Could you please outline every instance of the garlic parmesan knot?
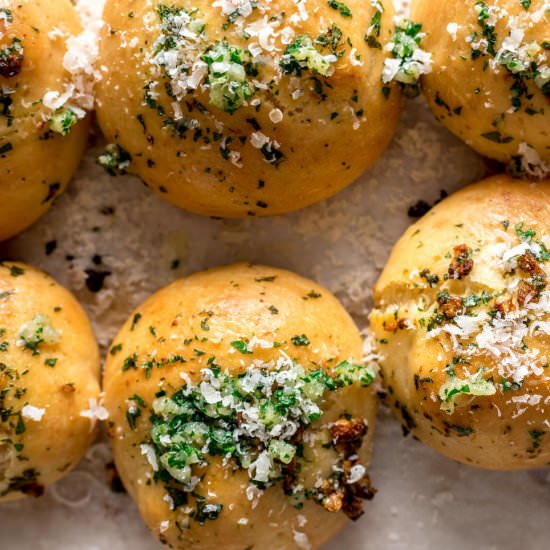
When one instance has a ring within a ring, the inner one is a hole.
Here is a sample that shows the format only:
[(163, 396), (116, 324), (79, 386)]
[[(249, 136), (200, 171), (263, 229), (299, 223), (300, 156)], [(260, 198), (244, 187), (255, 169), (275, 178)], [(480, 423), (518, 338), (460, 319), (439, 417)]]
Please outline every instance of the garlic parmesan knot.
[[(48, 210), (55, 199), (64, 189), (78, 166), (86, 144), (89, 125), (86, 112), (92, 108), (91, 77), (83, 64), (81, 37), (83, 31), (77, 14), (70, 0), (5, 0), (0, 5), (0, 240), (10, 238), (29, 226)], [(91, 71), (90, 63), (86, 68)]]
[(94, 423), (90, 423), (89, 409), (99, 398), (100, 361), (96, 341), (87, 318), (73, 296), (48, 276), (26, 265), (0, 261), (0, 502), (28, 496), (42, 496), (45, 487), (68, 473), (80, 460), (95, 436)]
[(217, 546), (237, 550), (249, 547), (316, 548), (338, 532), (348, 519), (357, 519), (364, 513), (364, 503), (376, 495), (367, 472), (377, 403), (373, 385), (377, 372), (370, 356), (364, 356), (362, 339), (355, 325), (337, 301), (327, 290), (288, 272), (260, 266), (237, 265), (197, 274), (177, 282), (156, 294), (136, 311), (116, 338), (107, 363), (105, 378), (106, 405), (110, 413), (108, 427), (118, 469), (127, 489), (135, 499), (146, 522), (159, 539), (174, 548), (210, 549)]
[(401, 420), (405, 429), (444, 455), (461, 462), (486, 468), (503, 470), (541, 467), (550, 463), (550, 289), (547, 281), (550, 271), (550, 181), (541, 181), (534, 187), (501, 175), (466, 188), (445, 200), (409, 229), (397, 244), (375, 289), (375, 306), (371, 320), (389, 405)]
[(479, 153), (509, 165), (510, 171), (515, 175), (544, 179), (550, 172), (550, 4), (547, 0), (447, 0), (443, 2), (428, 0), (413, 0), (411, 10), (413, 18), (421, 23), (424, 33), (423, 46), (432, 56), (432, 71), (422, 77), (422, 88), (434, 114), (445, 126)]
[(347, 186), (378, 159), (393, 136), (401, 108), (402, 84), (417, 82), (421, 63), (413, 53), (417, 51), (416, 36), (395, 38), (392, 0), (334, 2), (330, 0), (219, 0), (213, 1), (107, 0), (98, 66), (103, 73), (97, 89), (97, 107), (99, 123), (111, 144), (98, 161), (112, 174), (135, 173), (163, 198), (183, 208), (204, 215), (233, 218), (274, 215), (296, 210), (327, 198)]

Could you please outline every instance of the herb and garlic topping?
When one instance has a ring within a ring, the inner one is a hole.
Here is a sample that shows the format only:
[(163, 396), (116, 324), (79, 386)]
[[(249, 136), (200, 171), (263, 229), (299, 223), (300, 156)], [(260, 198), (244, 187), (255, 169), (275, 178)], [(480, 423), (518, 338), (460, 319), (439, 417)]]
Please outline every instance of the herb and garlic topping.
[[(369, 387), (375, 378), (373, 366), (344, 361), (328, 371), (322, 368), (307, 370), (282, 352), (277, 362), (265, 363), (255, 360), (237, 376), (228, 375), (212, 358), (207, 369), (202, 370), (200, 381), (193, 383), (189, 377), (182, 373), (187, 382), (172, 394), (161, 389), (152, 403), (148, 405), (138, 394), (130, 397), (127, 418), (129, 427), (135, 430), (137, 420), (150, 412), (150, 438), (140, 446), (153, 470), (155, 482), (164, 484), (172, 508), (185, 507), (191, 518), (200, 523), (217, 518), (222, 510), (222, 504), (207, 502), (206, 495), (201, 493), (201, 485), (208, 466), (215, 457), (219, 457), (228, 470), (245, 470), (252, 486), (261, 491), (278, 484), (298, 509), (305, 499), (313, 500), (332, 512), (343, 511), (354, 520), (363, 514), (361, 500), (374, 497), (365, 466), (360, 463), (357, 453), (368, 430), (365, 420), (344, 415), (334, 423), (323, 424), (323, 404), (329, 394), (350, 386)], [(320, 440), (326, 448), (334, 449), (333, 470), (311, 487), (305, 487), (298, 481), (302, 463), (310, 461), (308, 448), (319, 445)]]
[(396, 31), (386, 49), (391, 52), (393, 58), (385, 61), (382, 79), (385, 84), (395, 81), (401, 84), (408, 97), (417, 97), (420, 92), (420, 76), (432, 71), (432, 54), (421, 49), (421, 43), (425, 34), (421, 32), (422, 24), (416, 23), (408, 19), (402, 21), (396, 24)]
[[(546, 17), (550, 7), (549, 3), (537, 10), (532, 9), (531, 2), (522, 2), (526, 17), (512, 17), (507, 10), (496, 5), (490, 5), (484, 1), (477, 1), (475, 5), (478, 27), (467, 39), (471, 46), (471, 59), (486, 58), (488, 68), (498, 73), (502, 69), (506, 70), (511, 76), (510, 100), (512, 108), (516, 111), (522, 108), (524, 100), (529, 100), (528, 82), (532, 80), (545, 96), (550, 96), (550, 65), (548, 55), (550, 44), (544, 40), (540, 43), (533, 41), (529, 42), (525, 40), (526, 31), (531, 25), (540, 21)], [(499, 38), (496, 29), (497, 22), (502, 19), (506, 20), (507, 31), (504, 38)]]
[(41, 314), (36, 314), (31, 321), (25, 324), (20, 328), (19, 335), (18, 345), (32, 351), (33, 355), (40, 355), (40, 344), (48, 345), (57, 343), (60, 338), (60, 332), (53, 327), (51, 318), (47, 315)]
[[(221, 156), (238, 167), (242, 166), (241, 152), (233, 148), (235, 138), (215, 111), (220, 110), (232, 114), (245, 106), (259, 112), (264, 103), (270, 107), (269, 117), (275, 125), (284, 119), (284, 111), (269, 105), (277, 104), (276, 97), (284, 92), (296, 102), (309, 92), (315, 101), (327, 101), (332, 87), (330, 79), (338, 69), (338, 61), (348, 54), (350, 63), (362, 65), (357, 49), (340, 28), (341, 20), (352, 18), (352, 12), (345, 4), (329, 2), (329, 6), (335, 10), (334, 20), (316, 35), (297, 34), (295, 28), (309, 18), (305, 1), (298, 1), (293, 15), (282, 12), (274, 14), (269, 2), (215, 2), (212, 7), (220, 9), (227, 17), (221, 25), (227, 36), (221, 40), (209, 36), (219, 36), (219, 29), (212, 30), (207, 22), (209, 17), (197, 7), (181, 7), (159, 3), (155, 6), (159, 34), (148, 54), (153, 79), (145, 86), (144, 103), (162, 118), (163, 125), (179, 138), (191, 131), (194, 140), (207, 146), (218, 141)], [(261, 131), (255, 123), (247, 139), (268, 164), (276, 165), (284, 159), (283, 145)], [(358, 106), (359, 98), (350, 98), (344, 110), (350, 112), (352, 125), (356, 128), (367, 120)], [(162, 87), (171, 100), (169, 105), (161, 104), (159, 97)], [(209, 120), (208, 126), (192, 114), (196, 110)], [(209, 105), (205, 105), (201, 97), (206, 91)], [(237, 43), (231, 43), (229, 37), (238, 38)]]
[[(513, 142), (516, 137), (502, 133), (500, 126), (504, 119), (521, 110), (532, 117), (543, 116), (546, 110), (537, 108), (533, 102), (533, 85), (548, 99), (550, 99), (550, 33), (541, 41), (529, 40), (525, 37), (532, 26), (548, 19), (550, 12), (550, 3), (545, 1), (544, 5), (537, 9), (530, 2), (521, 2), (524, 13), (513, 17), (507, 10), (496, 5), (490, 5), (484, 1), (478, 1), (475, 5), (478, 27), (467, 39), (471, 47), (471, 60), (483, 59), (484, 70), (489, 70), (497, 74), (507, 73), (510, 83), (509, 98), (510, 108), (494, 120), (493, 127), (481, 136), (488, 140), (504, 144)], [(514, 173), (543, 177), (549, 173), (550, 167), (528, 143), (521, 142), (510, 167)], [(506, 29), (503, 35), (495, 30), (499, 21), (505, 21)]]
[[(549, 399), (543, 387), (548, 381), (547, 370), (550, 358), (545, 351), (546, 341), (550, 333), (550, 290), (548, 286), (550, 251), (550, 238), (522, 221), (499, 220), (492, 223), (493, 238), (486, 244), (480, 241), (452, 246), (446, 256), (450, 265), (445, 273), (434, 272), (428, 268), (410, 273), (409, 279), (414, 288), (424, 292), (411, 304), (390, 306), (392, 320), (383, 322), (384, 337), (377, 340), (381, 354), (400, 333), (409, 334), (411, 338), (423, 338), (427, 346), (436, 345), (437, 362), (432, 368), (426, 367), (414, 375), (414, 388), (425, 395), (428, 401), (438, 403), (442, 414), (437, 415), (448, 431), (467, 437), (475, 433), (475, 413), (484, 402), (485, 397), (500, 396), (502, 406), (494, 404), (500, 417), (502, 407), (508, 407), (512, 419), (519, 418), (532, 407), (542, 414)], [(487, 269), (488, 263), (500, 283), (492, 288), (480, 282), (478, 271)], [(403, 420), (409, 429), (415, 428), (415, 421), (408, 410), (402, 410)], [(434, 412), (425, 417), (435, 421)], [(543, 428), (536, 422), (538, 431)], [(469, 419), (468, 410), (474, 415)]]
[(417, 0), (415, 16), (422, 18), (429, 37), (423, 42), (438, 58), (433, 77), (426, 79), (426, 90), (436, 116), (470, 145), (483, 154), (509, 164), (509, 170), (515, 175), (544, 178), (550, 170), (546, 128), (548, 124), (548, 102), (550, 95), (550, 4), (547, 0), (504, 2), (500, 0), (482, 0), (467, 2), (448, 2), (437, 18), (437, 23), (430, 21), (431, 4), (424, 0)]
[[(486, 290), (480, 293), (460, 297), (456, 309), (450, 310), (444, 307), (457, 299), (440, 286), (436, 306), (429, 311), (430, 315), (419, 320), (420, 326), (425, 327), (428, 337), (447, 341), (456, 355), (454, 362), (465, 368), (475, 360), (475, 364), (482, 363), (495, 364), (492, 380), (484, 386), (487, 395), (494, 393), (495, 383), (503, 390), (513, 384), (521, 386), (525, 378), (531, 376), (538, 377), (544, 375), (544, 369), (548, 363), (548, 358), (540, 353), (536, 345), (531, 345), (531, 339), (541, 337), (550, 333), (547, 321), (550, 299), (550, 293), (547, 289), (547, 263), (550, 257), (544, 241), (549, 242), (545, 236), (539, 241), (536, 231), (520, 222), (510, 227), (509, 221), (504, 221), (502, 228), (502, 233), (513, 232), (517, 243), (508, 238), (506, 244), (497, 245), (489, 252), (507, 284), (505, 288), (490, 293)], [(479, 380), (483, 367), (479, 371), (468, 374)], [(447, 392), (443, 407), (452, 396)], [(453, 370), (448, 369), (449, 377), (455, 377)], [(470, 254), (480, 254), (480, 249), (475, 253), (470, 249)], [(467, 260), (473, 264), (475, 260)], [(510, 249), (508, 243), (513, 244)]]

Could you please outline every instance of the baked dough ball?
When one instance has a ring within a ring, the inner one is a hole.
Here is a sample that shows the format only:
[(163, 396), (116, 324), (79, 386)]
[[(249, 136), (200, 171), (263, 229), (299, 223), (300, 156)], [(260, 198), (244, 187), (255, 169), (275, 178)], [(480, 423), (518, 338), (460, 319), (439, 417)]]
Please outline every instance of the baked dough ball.
[(365, 171), (383, 152), (393, 135), (401, 108), (400, 87), (382, 82), (383, 64), (390, 54), (381, 47), (393, 34), (393, 7), (390, 0), (374, 3), (349, 0), (345, 3), (280, 0), (276, 2), (239, 0), (154, 2), (145, 0), (108, 0), (104, 14), (106, 23), (101, 40), (99, 65), (104, 73), (97, 89), (98, 120), (112, 147), (99, 160), (111, 171), (122, 169), (135, 173), (162, 197), (180, 207), (204, 215), (233, 218), (274, 215), (299, 209), (337, 193)]
[(442, 202), (408, 230), (396, 246), (375, 289), (375, 309), (372, 315), (372, 327), (377, 340), (388, 401), (406, 429), (437, 451), (457, 461), (486, 468), (505, 470), (546, 466), (550, 461), (550, 380), (548, 372), (550, 353), (550, 291), (548, 276), (550, 270), (550, 180), (531, 186), (504, 176), (498, 176), (469, 187)]
[(115, 340), (106, 365), (105, 379), (106, 405), (110, 413), (109, 427), (117, 468), (129, 493), (136, 501), (147, 525), (164, 542), (177, 549), (316, 548), (346, 524), (346, 515), (355, 520), (362, 514), (362, 500), (374, 496), (365, 467), (369, 460), (375, 418), (376, 398), (371, 386), (375, 373), (371, 365), (362, 362), (362, 339), (352, 320), (331, 293), (310, 281), (281, 270), (261, 266), (237, 265), (200, 273), (178, 281), (153, 296), (134, 313)]
[(515, 161), (517, 170), (539, 173), (543, 164), (550, 162), (550, 17), (547, 0), (500, 0), (476, 1), (449, 0), (442, 2), (427, 0), (413, 0), (411, 8), (413, 19), (421, 23), (426, 34), (422, 47), (432, 54), (433, 65), (432, 72), (423, 77), (422, 86), (434, 114), (452, 132), (481, 154), (502, 162)]
[(0, 220), (0, 241), (13, 236), (29, 226), (48, 210), (54, 200), (64, 189), (77, 167), (87, 140), (88, 124), (86, 120), (78, 121), (86, 114), (73, 100), (74, 86), (71, 75), (64, 67), (64, 58), (67, 52), (67, 40), (80, 32), (80, 21), (70, 0), (6, 0), (0, 8), (0, 202), (2, 209)]
[(91, 411), (99, 396), (99, 355), (95, 339), (87, 317), (72, 295), (44, 273), (19, 263), (0, 263), (0, 501), (16, 499), (26, 495), (41, 496), (45, 487), (60, 478), (77, 464), (94, 437), (94, 431), (90, 423)]

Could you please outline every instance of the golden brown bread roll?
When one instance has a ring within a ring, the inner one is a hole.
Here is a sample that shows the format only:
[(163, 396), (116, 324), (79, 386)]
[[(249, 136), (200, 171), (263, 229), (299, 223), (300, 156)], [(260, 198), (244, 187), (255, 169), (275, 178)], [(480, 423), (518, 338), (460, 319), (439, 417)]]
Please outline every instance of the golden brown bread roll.
[(45, 274), (24, 264), (0, 262), (0, 501), (16, 499), (25, 495), (40, 496), (45, 487), (61, 477), (77, 464), (95, 436), (89, 412), (99, 398), (100, 361), (96, 341), (85, 313), (70, 293)]
[(382, 46), (390, 40), (394, 31), (392, 2), (322, 2), (283, 0), (273, 1), (161, 2), (108, 0), (104, 15), (106, 23), (101, 40), (100, 66), (104, 73), (97, 89), (97, 116), (107, 139), (114, 143), (100, 161), (112, 172), (122, 169), (136, 174), (165, 199), (181, 207), (203, 215), (234, 218), (280, 214), (310, 205), (336, 193), (354, 180), (380, 156), (394, 134), (401, 106), (400, 87), (382, 82), (383, 62), (391, 56)]
[(371, 386), (376, 372), (362, 360), (362, 339), (352, 320), (329, 292), (310, 281), (281, 270), (261, 266), (237, 265), (200, 273), (178, 281), (154, 295), (132, 315), (115, 340), (106, 365), (104, 384), (110, 417), (108, 426), (118, 471), (152, 533), (174, 548), (212, 549), (221, 545), (229, 549), (269, 546), (275, 548), (316, 548), (340, 530), (348, 518), (357, 519), (362, 513), (362, 499), (371, 499), (374, 493), (366, 473), (375, 421), (376, 398)]
[(480, 467), (504, 470), (545, 466), (550, 460), (550, 434), (549, 427), (550, 387), (548, 360), (550, 352), (550, 291), (548, 284), (550, 253), (550, 180), (531, 185), (502, 176), (497, 176), (467, 188), (446, 199), (410, 228), (397, 244), (375, 288), (375, 307), (371, 320), (378, 347), (388, 402), (408, 430), (434, 449), (455, 460)]
[(550, 170), (550, 16), (547, 0), (535, 0), (524, 2), (517, 0), (494, 0), (465, 2), (461, 0), (434, 2), (430, 0), (414, 0), (411, 6), (412, 18), (423, 25), (423, 48), (432, 54), (433, 64), (432, 72), (423, 76), (422, 85), (425, 95), (436, 117), (454, 133), (479, 153), (503, 162), (513, 161), (514, 168), (522, 172), (540, 175), (544, 168)]
[(0, 219), (0, 241), (11, 237), (29, 226), (48, 210), (55, 198), (63, 191), (78, 165), (86, 144), (89, 125), (84, 112), (75, 99), (73, 77), (64, 66), (68, 40), (81, 32), (80, 22), (70, 0), (10, 0), (3, 3), (0, 12), (0, 201), (2, 212)]

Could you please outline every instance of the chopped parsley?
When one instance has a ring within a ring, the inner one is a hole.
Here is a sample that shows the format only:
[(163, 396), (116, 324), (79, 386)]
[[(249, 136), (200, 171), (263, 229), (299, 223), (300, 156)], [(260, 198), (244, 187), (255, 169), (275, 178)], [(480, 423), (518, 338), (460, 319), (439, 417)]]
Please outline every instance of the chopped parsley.
[(496, 394), (496, 388), (494, 384), (491, 380), (486, 380), (482, 378), (483, 369), (480, 369), (475, 375), (462, 379), (455, 376), (448, 382), (442, 385), (438, 394), (441, 401), (441, 409), (448, 414), (452, 414), (457, 406), (460, 404), (459, 397), (463, 395), (472, 396), (488, 396)]
[(138, 312), (133, 316), (130, 330), (133, 331), (134, 331), (136, 327), (142, 318), (142, 314)]
[(305, 334), (302, 335), (294, 336), (291, 340), (294, 345), (299, 347), (302, 346), (309, 346), (310, 342), (308, 338)]
[(333, 9), (338, 11), (343, 17), (350, 18), (352, 17), (352, 12), (350, 8), (345, 4), (341, 2), (334, 0), (328, 0), (328, 5)]
[(0, 146), (0, 155), (3, 155), (13, 150), (13, 145), (9, 142), (6, 143)]
[(405, 18), (401, 23), (396, 25), (396, 29), (391, 41), (391, 52), (394, 59), (386, 59), (382, 76), (382, 80), (386, 84), (395, 81), (401, 84), (406, 94), (410, 97), (415, 97), (420, 93), (419, 80), (421, 75), (430, 72), (432, 67), (432, 61), (431, 54), (424, 51), (420, 46), (424, 35), (421, 31), (423, 25)]
[(430, 287), (430, 288), (434, 288), (439, 282), (440, 281), (440, 277), (436, 274), (432, 274), (430, 270), (429, 269), (425, 269), (420, 273), (420, 277), (426, 280), (426, 281)]
[(117, 354), (122, 350), (123, 347), (124, 346), (120, 343), (111, 347), (110, 352), (109, 352), (111, 356), (115, 356)]
[(10, 276), (14, 277), (18, 277), (23, 275), (26, 273), (25, 272), (24, 268), (22, 268), (16, 265), (11, 265), (9, 268), (10, 272)]
[(370, 2), (375, 8), (375, 12), (371, 19), (370, 26), (367, 31), (364, 38), (370, 48), (382, 49), (382, 46), (380, 41), (381, 29), (381, 22), (382, 16), (384, 9), (382, 4), (379, 0), (375, 0)]
[(280, 62), (280, 67), (284, 75), (301, 76), (304, 71), (309, 70), (314, 73), (327, 77), (331, 75), (334, 71), (333, 64), (338, 60), (334, 54), (324, 55), (316, 49), (312, 40), (308, 35), (304, 34), (297, 37), (294, 42), (287, 46)]
[(258, 282), (273, 282), (276, 280), (277, 276), (265, 276), (267, 277), (256, 278), (255, 281)]
[(500, 131), (494, 131), (488, 132), (481, 134), (481, 137), (490, 141), (501, 144), (506, 144), (514, 141), (514, 138), (510, 136), (503, 136)]
[(34, 356), (40, 354), (39, 347), (41, 344), (50, 345), (57, 343), (60, 339), (61, 333), (53, 327), (51, 319), (48, 315), (36, 314), (30, 322), (23, 325), (20, 330), (19, 335), (19, 342), (24, 348), (32, 351)]
[(3, 7), (4, 8), (0, 8), (0, 15), (1, 13), (0, 19), (4, 19), (6, 22), (11, 23), (13, 22), (13, 15), (10, 9)]
[(248, 343), (243, 340), (237, 340), (231, 342), (231, 346), (243, 354), (249, 354), (251, 353), (248, 348)]
[(50, 118), (49, 125), (50, 130), (63, 136), (67, 136), (70, 132), (72, 127), (77, 124), (78, 120), (78, 116), (72, 108), (68, 107), (57, 112)]
[(117, 144), (109, 144), (103, 153), (98, 158), (96, 162), (112, 176), (124, 175), (132, 162), (132, 156), (123, 148)]
[(208, 76), (207, 81), (210, 91), (210, 103), (216, 107), (232, 114), (247, 102), (255, 94), (255, 89), (248, 80), (248, 74), (256, 72), (251, 63), (251, 56), (248, 51), (229, 45), (225, 42), (219, 42), (200, 57), (208, 66)]
[(344, 55), (345, 51), (342, 47), (343, 32), (337, 25), (333, 23), (329, 29), (323, 33), (318, 36), (315, 42), (316, 43), (324, 48), (328, 48), (335, 56), (339, 58)]

